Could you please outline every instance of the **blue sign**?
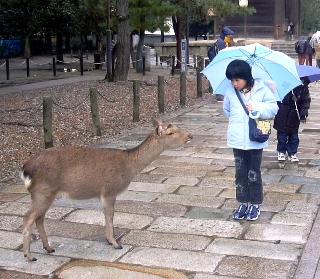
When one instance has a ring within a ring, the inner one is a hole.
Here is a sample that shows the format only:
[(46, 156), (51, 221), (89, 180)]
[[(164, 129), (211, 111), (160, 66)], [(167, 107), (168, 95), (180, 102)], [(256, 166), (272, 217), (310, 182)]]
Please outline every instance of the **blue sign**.
[(23, 45), (21, 40), (15, 39), (10, 40), (0, 39), (0, 58), (10, 58), (21, 55), (23, 51)]

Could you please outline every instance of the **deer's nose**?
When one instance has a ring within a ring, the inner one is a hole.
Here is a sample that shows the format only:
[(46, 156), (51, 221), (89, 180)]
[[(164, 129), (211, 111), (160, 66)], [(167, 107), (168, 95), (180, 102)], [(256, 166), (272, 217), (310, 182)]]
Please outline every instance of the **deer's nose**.
[(187, 138), (188, 136), (188, 139), (192, 139), (193, 138), (192, 134), (188, 134)]

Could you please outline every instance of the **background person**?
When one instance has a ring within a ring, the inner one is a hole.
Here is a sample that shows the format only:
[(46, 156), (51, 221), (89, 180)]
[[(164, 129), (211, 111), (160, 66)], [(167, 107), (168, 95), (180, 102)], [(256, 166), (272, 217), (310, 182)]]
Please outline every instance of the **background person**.
[(239, 91), (242, 99), (251, 115), (265, 119), (273, 118), (277, 112), (278, 108), (275, 96), (266, 84), (261, 80), (253, 79), (250, 65), (246, 62), (242, 60), (235, 60), (228, 64), (226, 71), (226, 76), (231, 82), (230, 90), (225, 94), (223, 107), (224, 113), (229, 119), (227, 138), (228, 147), (232, 147), (235, 161), (235, 170), (236, 200), (240, 203), (238, 207), (234, 212), (233, 217), (236, 220), (246, 219), (251, 221), (257, 220), (260, 214), (260, 206), (263, 201), (263, 193), (261, 173), (261, 164), (263, 148), (267, 146), (269, 142), (260, 143), (249, 140), (249, 119), (237, 96), (235, 89)]
[(299, 140), (298, 133), (300, 122), (305, 122), (308, 116), (308, 112), (310, 105), (311, 100), (308, 87), (310, 81), (306, 78), (302, 78), (303, 84), (297, 87), (285, 96), (282, 102), (278, 102), (279, 109), (277, 114), (274, 120), (274, 127), (277, 131), (277, 141), (278, 161), (286, 161), (286, 153), (288, 156), (288, 160), (292, 162), (299, 162), (299, 160), (296, 154), (297, 154), (299, 144)]

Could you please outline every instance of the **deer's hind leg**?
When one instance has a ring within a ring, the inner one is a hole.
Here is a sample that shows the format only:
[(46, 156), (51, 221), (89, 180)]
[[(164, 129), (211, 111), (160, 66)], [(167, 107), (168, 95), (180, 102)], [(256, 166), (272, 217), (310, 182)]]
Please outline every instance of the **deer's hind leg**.
[(54, 251), (50, 246), (48, 242), (46, 232), (45, 232), (43, 223), (45, 214), (52, 203), (56, 194), (34, 191), (31, 193), (32, 204), (31, 202), (31, 207), (24, 217), (23, 228), (23, 252), (25, 257), (30, 261), (34, 261), (37, 259), (32, 256), (30, 251), (31, 237), (31, 228), (34, 223), (36, 223), (37, 228), (39, 232), (44, 248), (49, 252), (53, 252)]

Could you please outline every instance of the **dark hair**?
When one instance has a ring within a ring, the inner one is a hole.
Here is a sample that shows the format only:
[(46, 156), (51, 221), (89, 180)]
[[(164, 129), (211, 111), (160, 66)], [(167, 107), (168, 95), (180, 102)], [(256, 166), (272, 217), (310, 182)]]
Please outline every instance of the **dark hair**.
[(229, 80), (236, 79), (242, 79), (246, 81), (249, 86), (253, 86), (254, 82), (254, 79), (253, 79), (250, 65), (245, 61), (243, 60), (234, 60), (228, 64), (226, 71), (226, 76)]

